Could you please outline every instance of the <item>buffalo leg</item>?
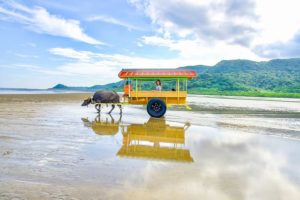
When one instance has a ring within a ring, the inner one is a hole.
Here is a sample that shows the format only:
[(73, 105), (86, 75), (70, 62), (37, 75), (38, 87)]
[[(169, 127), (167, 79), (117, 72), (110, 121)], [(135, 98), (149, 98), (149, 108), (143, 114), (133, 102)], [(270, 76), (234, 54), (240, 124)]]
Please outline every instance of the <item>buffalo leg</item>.
[(120, 113), (119, 118), (117, 122), (118, 125), (121, 121), (122, 119), (122, 113)]
[(101, 105), (100, 104), (96, 104), (95, 107), (98, 113), (102, 112), (101, 111)]
[(116, 105), (112, 104), (112, 109), (107, 113), (109, 114), (114, 110), (115, 106)]
[(110, 114), (109, 114), (111, 121), (110, 119), (110, 124), (114, 124), (114, 119), (112, 115)]
[(97, 124), (97, 122), (101, 122), (101, 117), (99, 112), (98, 114), (95, 118), (94, 120)]
[(119, 104), (118, 106), (120, 110), (120, 114), (122, 114), (122, 105)]

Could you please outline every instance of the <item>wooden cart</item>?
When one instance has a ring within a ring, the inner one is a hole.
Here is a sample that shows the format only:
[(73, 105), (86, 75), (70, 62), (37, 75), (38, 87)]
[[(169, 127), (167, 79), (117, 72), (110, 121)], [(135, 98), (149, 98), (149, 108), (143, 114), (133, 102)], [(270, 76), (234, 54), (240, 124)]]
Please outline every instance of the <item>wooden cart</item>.
[[(186, 102), (187, 94), (187, 90), (188, 80), (193, 78), (197, 76), (196, 72), (192, 70), (176, 69), (122, 69), (119, 74), (120, 78), (127, 81), (124, 87), (124, 103), (140, 105), (147, 105), (147, 111), (150, 116), (158, 118), (164, 116), (165, 113), (168, 107), (174, 105), (182, 105), (189, 109), (190, 109)], [(160, 91), (155, 90), (155, 81), (159, 80), (162, 84), (162, 90)]]

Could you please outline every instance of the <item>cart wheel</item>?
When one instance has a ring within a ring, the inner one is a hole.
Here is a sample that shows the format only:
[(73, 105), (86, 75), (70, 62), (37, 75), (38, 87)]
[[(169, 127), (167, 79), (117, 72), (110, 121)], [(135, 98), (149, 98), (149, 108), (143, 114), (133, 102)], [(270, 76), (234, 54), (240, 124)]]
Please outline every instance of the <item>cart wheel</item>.
[(152, 117), (159, 118), (163, 116), (164, 116), (165, 113), (167, 109), (165, 102), (158, 98), (153, 98), (155, 99), (151, 99), (148, 103), (147, 106), (147, 110), (148, 114)]

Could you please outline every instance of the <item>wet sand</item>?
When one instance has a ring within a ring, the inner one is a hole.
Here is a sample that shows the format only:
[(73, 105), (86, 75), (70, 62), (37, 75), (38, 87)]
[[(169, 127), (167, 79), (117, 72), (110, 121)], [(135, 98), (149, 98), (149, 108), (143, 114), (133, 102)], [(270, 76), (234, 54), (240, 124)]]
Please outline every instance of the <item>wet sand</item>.
[(98, 116), (93, 107), (80, 107), (82, 100), (90, 95), (86, 94), (62, 94), (0, 95), (0, 199), (145, 199), (216, 199), (220, 200), (247, 199), (283, 199), (296, 200), (300, 199), (300, 100), (294, 99), (254, 98), (190, 96), (189, 100), (193, 111), (186, 111), (181, 108), (171, 108), (163, 119), (152, 119), (148, 117), (145, 108), (138, 106), (127, 106), (120, 117), (117, 107), (112, 116), (105, 113)]

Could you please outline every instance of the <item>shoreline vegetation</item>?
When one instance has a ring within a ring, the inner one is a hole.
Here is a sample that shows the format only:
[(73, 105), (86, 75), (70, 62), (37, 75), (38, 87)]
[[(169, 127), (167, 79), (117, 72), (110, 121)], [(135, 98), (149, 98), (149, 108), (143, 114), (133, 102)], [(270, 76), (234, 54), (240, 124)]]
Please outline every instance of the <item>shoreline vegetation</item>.
[(265, 97), (284, 98), (300, 98), (300, 93), (287, 93), (277, 92), (265, 91), (261, 92), (257, 91), (246, 91), (242, 92), (226, 91), (194, 91), (192, 89), (189, 93), (189, 94), (204, 95), (208, 95), (227, 96), (232, 96), (251, 97)]

